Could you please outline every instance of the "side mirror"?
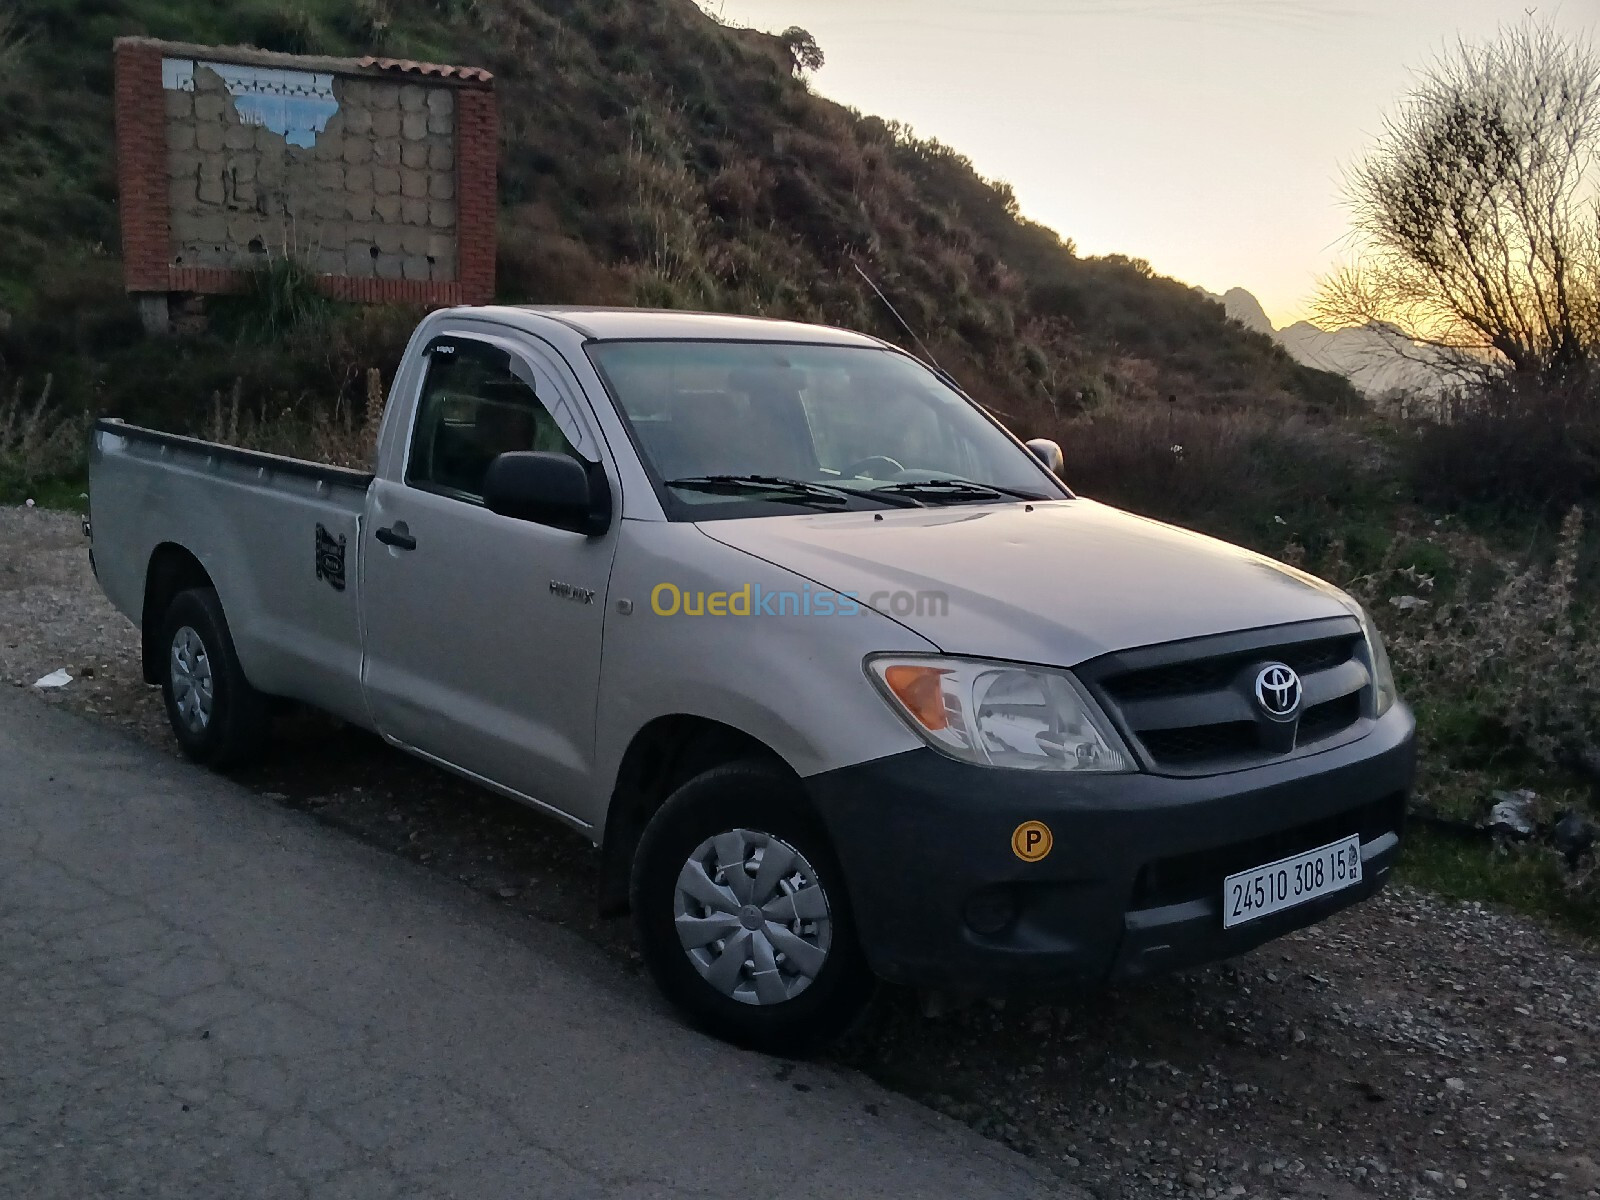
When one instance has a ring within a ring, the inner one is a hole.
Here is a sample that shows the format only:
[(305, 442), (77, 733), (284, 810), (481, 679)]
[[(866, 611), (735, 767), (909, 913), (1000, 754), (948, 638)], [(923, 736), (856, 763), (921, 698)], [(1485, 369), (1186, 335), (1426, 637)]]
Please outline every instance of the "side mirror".
[(589, 466), (563, 453), (526, 451), (501, 453), (489, 464), (484, 481), (484, 506), (499, 515), (593, 536), (608, 529), (611, 516), (611, 493), (599, 466)]
[(1052, 473), (1059, 476), (1064, 468), (1064, 457), (1060, 445), (1052, 439), (1036, 438), (1027, 441), (1026, 446)]

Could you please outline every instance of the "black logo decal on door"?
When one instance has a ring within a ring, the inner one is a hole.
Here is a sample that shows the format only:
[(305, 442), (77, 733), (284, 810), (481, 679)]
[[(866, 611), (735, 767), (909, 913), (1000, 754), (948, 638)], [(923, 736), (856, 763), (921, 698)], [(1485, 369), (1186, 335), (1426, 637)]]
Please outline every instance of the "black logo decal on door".
[(340, 535), (336, 538), (319, 522), (315, 529), (315, 572), (317, 580), (326, 580), (334, 590), (343, 591), (346, 585), (345, 570), (346, 536)]

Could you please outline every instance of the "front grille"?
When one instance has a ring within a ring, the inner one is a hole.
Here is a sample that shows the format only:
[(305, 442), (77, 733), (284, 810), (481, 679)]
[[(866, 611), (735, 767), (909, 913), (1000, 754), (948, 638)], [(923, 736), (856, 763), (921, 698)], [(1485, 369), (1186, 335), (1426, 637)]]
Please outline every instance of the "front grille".
[[(1244, 768), (1298, 753), (1327, 748), (1360, 733), (1370, 678), (1359, 628), (1354, 619), (1341, 618), (1152, 647), (1111, 655), (1080, 668), (1081, 674), (1127, 737), (1144, 751), (1150, 768), (1170, 774), (1199, 774)], [(1292, 667), (1302, 680), (1303, 699), (1297, 727), (1268, 721), (1254, 698), (1254, 681), (1261, 667), (1277, 661)]]
[(1360, 692), (1353, 692), (1343, 697), (1308, 708), (1300, 720), (1297, 743), (1304, 745), (1335, 735), (1354, 724), (1361, 716), (1362, 697)]
[(1147, 731), (1140, 736), (1151, 756), (1164, 762), (1186, 765), (1215, 759), (1248, 754), (1259, 745), (1259, 736), (1255, 722), (1226, 722), (1213, 725)]
[(1209, 661), (1189, 662), (1131, 672), (1108, 681), (1107, 689), (1124, 701), (1211, 690), (1224, 686), (1230, 681), (1238, 665), (1224, 658)]
[(1137, 910), (1220, 896), (1223, 880), (1229, 875), (1263, 865), (1358, 834), (1364, 844), (1387, 833), (1400, 831), (1404, 821), (1404, 795), (1396, 794), (1340, 814), (1232, 844), (1152, 861), (1138, 874), (1130, 908)]
[(1282, 661), (1303, 677), (1345, 663), (1353, 655), (1355, 638), (1342, 636), (1300, 644), (1248, 651), (1128, 672), (1106, 681), (1106, 688), (1120, 700), (1128, 700), (1209, 691), (1226, 687), (1243, 668), (1265, 661)]

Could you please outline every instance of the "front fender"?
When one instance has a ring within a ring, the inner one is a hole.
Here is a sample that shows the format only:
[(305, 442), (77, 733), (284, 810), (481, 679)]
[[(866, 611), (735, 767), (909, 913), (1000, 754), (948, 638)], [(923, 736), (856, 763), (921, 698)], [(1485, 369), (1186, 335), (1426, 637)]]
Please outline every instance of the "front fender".
[(867, 655), (879, 652), (929, 652), (933, 644), (889, 618), (862, 607), (852, 615), (666, 614), (655, 611), (650, 596), (659, 583), (671, 583), (683, 594), (734, 592), (748, 585), (768, 594), (817, 592), (812, 581), (704, 536), (689, 523), (624, 522), (606, 620), (597, 727), (595, 817), (601, 817), (626, 749), (639, 731), (658, 718), (675, 715), (699, 717), (732, 727), (767, 746), (802, 777), (918, 747), (922, 744), (872, 687), (862, 666)]

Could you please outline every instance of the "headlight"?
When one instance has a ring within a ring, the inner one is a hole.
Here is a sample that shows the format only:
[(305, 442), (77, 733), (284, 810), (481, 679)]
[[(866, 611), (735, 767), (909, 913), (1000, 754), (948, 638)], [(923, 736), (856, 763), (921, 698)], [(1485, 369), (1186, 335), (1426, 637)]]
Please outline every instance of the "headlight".
[(1132, 757), (1091, 698), (1068, 672), (985, 661), (943, 657), (882, 657), (868, 659), (869, 673), (889, 701), (933, 748), (960, 760), (980, 765), (1035, 770), (1089, 772), (1126, 772), (1134, 769)]
[(1365, 609), (1361, 607), (1359, 614), (1373, 676), (1375, 703), (1375, 717), (1381, 717), (1393, 706), (1398, 696), (1391, 663), (1381, 636), (1375, 624)]

